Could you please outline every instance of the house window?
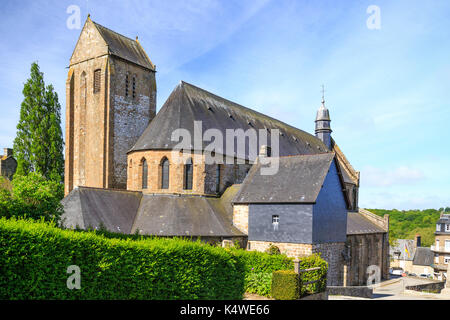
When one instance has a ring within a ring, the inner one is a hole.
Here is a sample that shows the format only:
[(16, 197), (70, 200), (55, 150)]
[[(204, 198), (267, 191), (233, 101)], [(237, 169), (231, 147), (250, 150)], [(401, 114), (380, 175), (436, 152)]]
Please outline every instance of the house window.
[(446, 252), (450, 252), (450, 240), (445, 240), (445, 250)]
[(192, 190), (193, 182), (193, 167), (192, 160), (189, 158), (187, 162), (184, 166), (184, 189), (187, 190)]
[(136, 95), (136, 80), (135, 76), (133, 76), (132, 83), (132, 98), (135, 99)]
[(440, 224), (436, 224), (436, 231), (439, 232), (441, 231), (441, 227)]
[(450, 232), (450, 224), (445, 224), (445, 230), (446, 232)]
[(169, 160), (166, 158), (164, 158), (161, 163), (161, 189), (168, 189), (169, 187)]
[(450, 256), (444, 256), (444, 262), (445, 264), (449, 264), (450, 260)]
[(98, 69), (94, 71), (94, 81), (93, 92), (96, 93), (100, 92), (101, 80), (101, 71), (102, 70)]
[(272, 215), (272, 223), (274, 230), (278, 230), (279, 220), (279, 215)]
[(144, 158), (143, 160), (142, 165), (142, 189), (147, 189), (148, 185), (148, 167), (147, 162)]
[(129, 76), (127, 73), (125, 80), (125, 97), (128, 97), (128, 92), (129, 80)]

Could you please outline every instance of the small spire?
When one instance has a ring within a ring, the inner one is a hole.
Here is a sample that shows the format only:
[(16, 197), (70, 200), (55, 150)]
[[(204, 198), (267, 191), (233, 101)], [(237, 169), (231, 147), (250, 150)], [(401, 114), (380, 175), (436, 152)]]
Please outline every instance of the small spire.
[(325, 91), (323, 83), (322, 86), (322, 105), (326, 104), (325, 103), (324, 95)]
[(90, 14), (89, 12), (87, 18), (90, 18)]
[(138, 41), (138, 36), (136, 34), (136, 41)]

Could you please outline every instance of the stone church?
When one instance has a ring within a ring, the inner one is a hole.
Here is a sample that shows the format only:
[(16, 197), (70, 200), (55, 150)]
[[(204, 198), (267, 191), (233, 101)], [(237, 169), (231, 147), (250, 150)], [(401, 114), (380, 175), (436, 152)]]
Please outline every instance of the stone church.
[[(156, 114), (156, 68), (137, 39), (130, 39), (92, 21), (88, 16), (71, 57), (66, 85), (66, 133), (64, 223), (65, 227), (96, 228), (103, 226), (114, 232), (172, 237), (190, 237), (212, 242), (238, 241), (244, 249), (265, 251), (272, 243), (289, 256), (300, 256), (319, 251), (329, 264), (329, 285), (362, 285), (367, 279), (367, 266), (374, 265), (379, 267), (382, 278), (388, 278), (388, 217), (382, 218), (358, 208), (359, 176), (331, 136), (330, 115), (323, 99), (316, 116), (316, 134), (311, 134), (182, 81), (175, 88), (160, 110)], [(257, 136), (257, 153), (247, 147), (239, 151), (233, 144), (224, 148), (211, 149), (208, 142), (194, 143), (178, 152), (176, 148), (179, 141), (173, 138), (173, 133), (180, 129), (194, 136), (214, 129), (225, 137), (228, 131), (248, 133), (252, 130), (265, 133), (270, 143)], [(278, 170), (274, 175), (263, 175), (261, 169), (268, 160), (277, 160)], [(184, 160), (175, 159), (181, 152)], [(224, 160), (211, 163), (210, 158)]]

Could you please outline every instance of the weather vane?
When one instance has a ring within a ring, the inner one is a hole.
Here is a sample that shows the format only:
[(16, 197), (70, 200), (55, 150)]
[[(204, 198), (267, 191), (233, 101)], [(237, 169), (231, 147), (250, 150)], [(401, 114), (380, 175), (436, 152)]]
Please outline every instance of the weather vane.
[(324, 98), (325, 88), (324, 90), (324, 86), (322, 83), (322, 103), (326, 102), (325, 101)]

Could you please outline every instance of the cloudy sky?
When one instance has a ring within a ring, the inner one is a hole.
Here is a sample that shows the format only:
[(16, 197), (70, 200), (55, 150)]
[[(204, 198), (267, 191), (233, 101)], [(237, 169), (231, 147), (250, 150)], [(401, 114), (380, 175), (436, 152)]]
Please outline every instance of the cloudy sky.
[[(30, 63), (38, 61), (47, 83), (55, 86), (65, 113), (65, 84), (68, 62), (80, 32), (78, 28), (68, 28), (75, 22), (72, 7), (79, 8), (82, 27), (88, 13), (94, 21), (132, 38), (138, 35), (141, 43), (157, 67), (158, 110), (181, 79), (310, 132), (314, 133), (314, 118), (321, 99), (321, 84), (325, 85), (326, 103), (331, 112), (333, 136), (354, 167), (361, 172), (360, 206), (368, 208), (437, 208), (450, 205), (450, 129), (448, 125), (450, 118), (450, 1), (392, 0), (349, 1), (231, 0), (196, 0), (108, 1), (93, 0), (47, 1), (3, 1), (0, 16), (0, 148), (12, 146), (19, 114), (23, 85), (29, 74)], [(379, 9), (379, 20), (372, 9), (374, 5)]]

